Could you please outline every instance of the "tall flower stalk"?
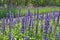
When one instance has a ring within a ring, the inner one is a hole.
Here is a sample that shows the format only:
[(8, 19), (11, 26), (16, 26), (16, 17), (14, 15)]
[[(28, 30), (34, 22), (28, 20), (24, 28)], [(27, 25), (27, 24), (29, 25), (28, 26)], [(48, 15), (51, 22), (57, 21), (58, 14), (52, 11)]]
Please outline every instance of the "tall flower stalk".
[(5, 32), (5, 18), (2, 18), (2, 26), (3, 36)]
[(19, 11), (16, 15), (16, 20), (19, 24), (20, 21), (20, 17), (19, 19), (20, 16)]
[(47, 40), (48, 40), (47, 36), (49, 25), (49, 20), (50, 22), (48, 15), (49, 14), (46, 14), (45, 21), (44, 33), (44, 38), (42, 39)]
[(12, 36), (11, 33), (12, 35), (11, 30), (13, 26), (12, 27), (13, 23), (13, 18), (15, 17), (11, 14), (10, 13), (9, 20), (9, 35), (8, 36), (9, 40), (12, 40)]
[(12, 36), (10, 31), (8, 35), (8, 40), (12, 40)]
[(23, 16), (22, 22), (22, 26), (20, 30), (23, 35), (22, 36), (23, 40), (24, 40), (24, 32), (26, 31), (25, 28), (25, 18)]

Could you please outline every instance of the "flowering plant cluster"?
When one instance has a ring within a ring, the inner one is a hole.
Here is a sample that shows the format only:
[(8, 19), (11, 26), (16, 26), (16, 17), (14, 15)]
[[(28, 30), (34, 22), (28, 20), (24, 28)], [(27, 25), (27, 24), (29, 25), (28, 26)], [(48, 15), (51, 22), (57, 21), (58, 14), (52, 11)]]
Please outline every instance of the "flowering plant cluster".
[(22, 16), (21, 18), (19, 13), (17, 13), (15, 19), (14, 16), (11, 12), (10, 14), (8, 13), (6, 14), (6, 18), (3, 18), (1, 19), (2, 23), (0, 29), (1, 27), (0, 34), (0, 40), (60, 40), (59, 38), (60, 38), (59, 34), (60, 36), (60, 30), (59, 32), (60, 28), (60, 22), (59, 24), (60, 20), (59, 22), (60, 16), (60, 12), (54, 12), (56, 11), (49, 13), (45, 13), (47, 14), (43, 13), (41, 14), (34, 12), (34, 14), (30, 14), (30, 10), (28, 10), (23, 17)]

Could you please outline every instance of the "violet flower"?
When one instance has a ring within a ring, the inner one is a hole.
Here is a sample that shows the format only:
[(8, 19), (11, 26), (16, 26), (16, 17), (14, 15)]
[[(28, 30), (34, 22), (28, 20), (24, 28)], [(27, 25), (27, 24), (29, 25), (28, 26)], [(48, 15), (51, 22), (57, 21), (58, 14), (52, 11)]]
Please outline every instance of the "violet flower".
[(43, 40), (48, 40), (48, 38), (44, 36)]
[(10, 32), (8, 35), (8, 40), (12, 40), (12, 36)]
[(23, 35), (25, 31), (25, 18), (23, 18), (22, 21), (22, 26), (21, 30), (20, 30)]
[(10, 14), (9, 21), (12, 22), (13, 22), (14, 17), (13, 14)]
[(43, 12), (40, 16), (40, 20), (43, 20), (44, 18), (44, 14)]
[(5, 30), (5, 18), (2, 18), (2, 29)]
[(9, 25), (8, 23), (9, 27), (9, 32), (11, 32), (11, 28), (13, 27), (13, 21), (14, 17), (13, 14), (10, 14), (9, 21)]
[(25, 40), (29, 40), (29, 36), (26, 36)]
[(3, 33), (4, 35), (5, 27), (5, 18), (2, 18), (2, 27)]
[(25, 30), (23, 26), (22, 26), (21, 30), (20, 30), (23, 35), (25, 31)]
[[(25, 27), (25, 17), (23, 17), (22, 22), (22, 26), (20, 30), (21, 33), (24, 34), (25, 30), (26, 32)], [(24, 40), (24, 36), (22, 36), (23, 40)]]
[(25, 27), (28, 27), (28, 21), (26, 16), (25, 19)]
[(49, 40), (45, 38), (47, 38), (48, 29), (49, 27), (49, 22), (50, 20), (47, 13), (45, 19), (45, 23), (44, 34), (44, 40)]
[(28, 10), (25, 14), (26, 17), (30, 16), (30, 9), (28, 9)]
[(20, 21), (19, 16), (20, 18), (20, 14), (18, 12), (16, 15), (16, 20), (19, 24)]
[(48, 14), (46, 14), (45, 21), (45, 25), (49, 25), (50, 20)]
[(26, 12), (25, 15), (25, 17), (28, 17), (28, 12)]

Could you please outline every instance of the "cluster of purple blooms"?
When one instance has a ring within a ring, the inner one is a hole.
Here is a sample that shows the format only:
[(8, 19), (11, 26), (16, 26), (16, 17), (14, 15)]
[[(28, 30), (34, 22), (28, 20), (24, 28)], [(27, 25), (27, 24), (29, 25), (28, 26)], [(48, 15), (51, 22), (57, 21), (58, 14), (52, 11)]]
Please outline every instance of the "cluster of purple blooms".
[[(46, 13), (45, 15), (43, 12), (42, 14), (38, 14), (35, 11), (34, 14), (30, 14), (30, 10), (28, 10), (28, 12), (25, 13), (25, 15), (22, 18), (20, 17), (20, 14), (18, 13), (16, 14), (16, 17), (14, 21), (14, 15), (12, 13), (9, 14), (9, 13), (6, 14), (6, 18), (2, 18), (2, 30), (3, 30), (3, 35), (4, 35), (4, 30), (7, 30), (5, 29), (5, 25), (9, 25), (9, 35), (8, 35), (8, 40), (12, 40), (12, 35), (11, 35), (12, 33), (11, 33), (11, 30), (12, 28), (16, 23), (20, 23), (21, 22), (22, 25), (22, 27), (20, 28), (20, 33), (24, 34), (26, 32), (26, 28), (28, 28), (28, 30), (31, 30), (31, 26), (32, 26), (32, 31), (34, 32), (33, 28), (34, 29), (34, 22), (32, 21), (37, 20), (37, 22), (36, 22), (36, 30), (35, 32), (37, 37), (38, 32), (39, 31), (38, 28), (39, 26), (38, 25), (40, 20), (42, 21), (43, 20), (44, 21), (44, 24), (41, 23), (41, 25), (40, 25), (40, 31), (43, 32), (43, 40), (50, 40), (48, 39), (47, 34), (48, 34), (48, 29), (50, 28), (50, 32), (49, 33), (52, 33), (52, 26), (50, 25), (50, 19), (52, 19), (54, 23), (55, 27), (54, 27), (54, 34), (52, 34), (56, 36), (56, 34), (55, 34), (56, 32), (55, 32), (57, 27), (57, 24), (59, 24), (60, 12), (59, 13), (52, 12), (52, 13)], [(28, 36), (26, 36), (26, 37), (22, 36), (23, 37), (23, 39), (25, 38), (25, 40), (28, 40), (29, 39), (29, 35), (30, 33), (28, 33)], [(57, 37), (56, 37), (56, 40), (57, 40)], [(58, 19), (56, 20), (56, 18)], [(21, 21), (21, 20), (23, 20)], [(21, 19), (20, 19), (21, 18)], [(17, 29), (18, 30), (18, 29)], [(59, 32), (60, 33), (60, 32)], [(37, 39), (37, 38), (36, 38)]]

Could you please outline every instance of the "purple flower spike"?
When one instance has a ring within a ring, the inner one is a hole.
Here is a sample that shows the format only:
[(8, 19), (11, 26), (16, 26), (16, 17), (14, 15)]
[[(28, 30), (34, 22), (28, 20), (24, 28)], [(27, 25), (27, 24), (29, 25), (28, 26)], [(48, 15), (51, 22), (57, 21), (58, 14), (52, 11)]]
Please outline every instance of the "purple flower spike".
[(11, 28), (13, 27), (13, 21), (14, 17), (13, 14), (10, 14), (9, 21), (9, 25), (8, 23), (9, 27), (9, 32), (11, 32)]
[(29, 38), (29, 36), (26, 36), (25, 40), (28, 40)]
[(9, 21), (12, 22), (13, 22), (14, 15), (12, 14), (10, 14), (10, 18)]
[(25, 14), (26, 17), (30, 16), (30, 9), (28, 9), (28, 10)]
[(53, 15), (56, 19), (56, 15), (57, 16), (55, 12), (53, 12)]
[(25, 16), (28, 17), (29, 13), (27, 12), (26, 11)]
[(43, 40), (48, 40), (48, 38), (44, 36)]
[(20, 14), (18, 12), (16, 15), (16, 18), (19, 18), (20, 16)]
[(49, 25), (50, 20), (48, 14), (46, 14), (45, 21), (45, 25)]
[(44, 34), (47, 34), (48, 30), (49, 29), (45, 27), (44, 30)]
[(20, 30), (23, 35), (25, 31), (25, 18), (23, 18), (22, 21), (22, 26), (21, 30)]
[(44, 34), (44, 40), (48, 40), (47, 37), (48, 30), (49, 26), (49, 22), (50, 20), (48, 15), (47, 13), (45, 19), (45, 23)]
[(18, 14), (20, 13), (16, 14), (16, 20), (19, 24), (20, 21), (19, 16), (20, 18), (20, 14)]
[(44, 13), (40, 15), (40, 20), (43, 20), (44, 18)]
[(26, 12), (25, 14), (26, 18), (28, 16), (28, 12)]
[(10, 28), (12, 27), (14, 20), (14, 15), (12, 14), (10, 14), (9, 19), (9, 23), (8, 24)]
[(25, 30), (23, 26), (22, 26), (21, 30), (20, 30), (23, 35), (25, 31)]
[(2, 18), (2, 27), (4, 30), (5, 24), (5, 18)]
[(5, 18), (2, 18), (2, 29), (4, 32), (5, 28)]
[(60, 12), (59, 10), (58, 16), (60, 17)]
[(8, 35), (8, 40), (12, 40), (12, 36), (10, 32)]

